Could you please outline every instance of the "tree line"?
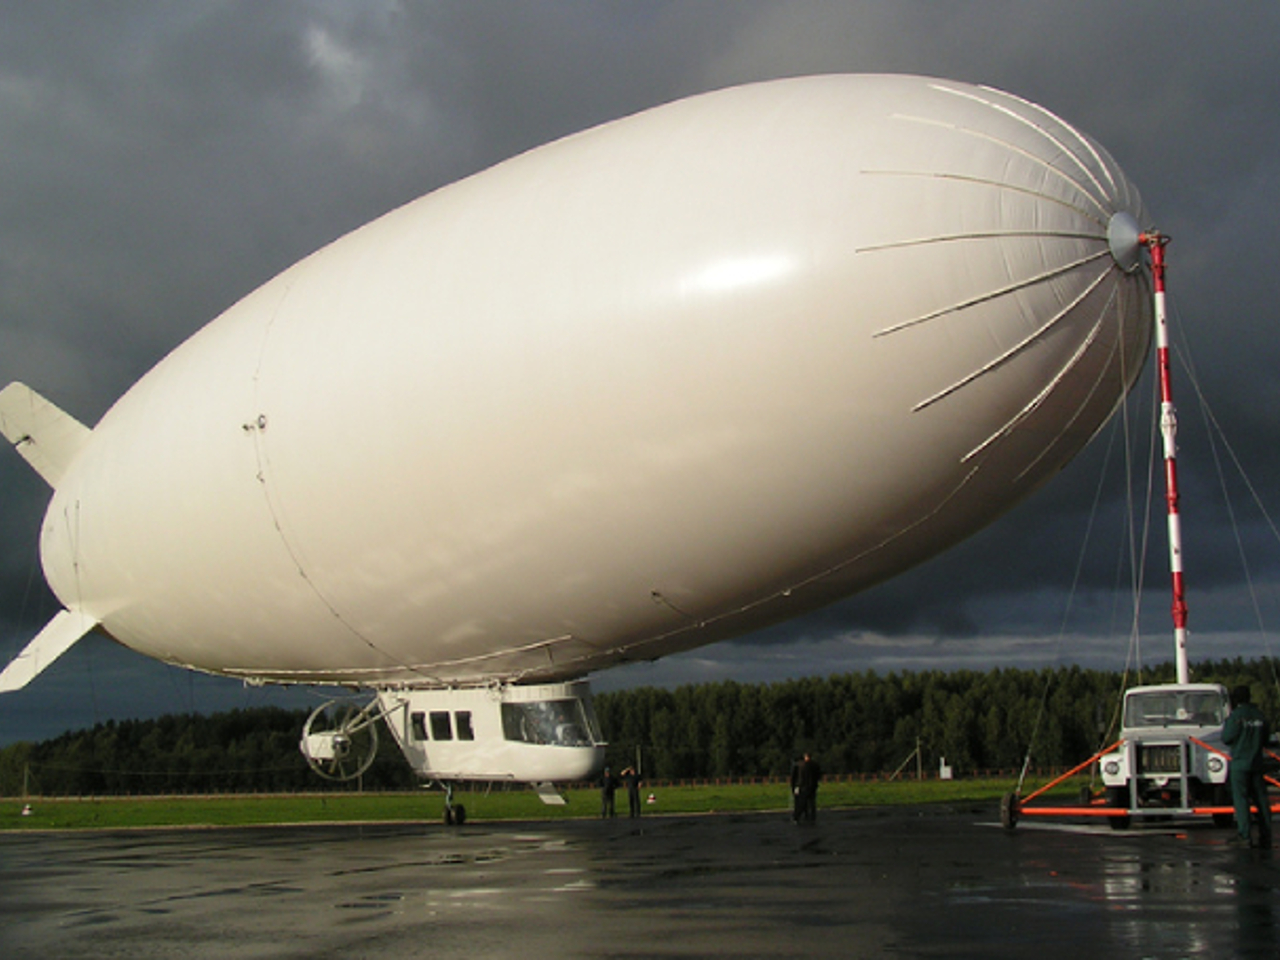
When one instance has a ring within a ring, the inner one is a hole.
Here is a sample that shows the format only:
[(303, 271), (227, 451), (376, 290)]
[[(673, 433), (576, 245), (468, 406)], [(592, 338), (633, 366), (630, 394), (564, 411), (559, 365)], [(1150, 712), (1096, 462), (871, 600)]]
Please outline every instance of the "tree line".
[[(299, 750), (299, 738), (310, 711), (263, 707), (205, 715), (173, 714), (146, 720), (111, 720), (39, 743), (19, 743), (0, 749), (0, 795), (86, 796), (203, 793), (301, 792), (341, 787), (314, 774)], [(413, 787), (413, 779), (388, 733), (379, 740), (379, 756), (361, 784), (366, 789), (397, 789)]]
[[(1117, 736), (1121, 674), (1061, 666), (1039, 670), (997, 669), (992, 671), (860, 673), (759, 684), (723, 682), (682, 686), (673, 690), (643, 688), (599, 694), (594, 703), (614, 770), (639, 762), (649, 780), (783, 776), (801, 753), (811, 752), (828, 774), (882, 774), (903, 766), (919, 747), (923, 767), (932, 771), (943, 758), (960, 775), (981, 771), (1017, 771), (1028, 757), (1035, 767), (1065, 767), (1081, 762)], [(311, 772), (297, 745), (308, 711), (266, 707), (209, 715), (171, 715), (149, 720), (110, 721), (39, 743), (19, 743), (0, 749), (0, 795), (42, 794), (48, 796), (237, 792), (292, 792), (344, 788)], [(1252, 686), (1255, 701), (1272, 718), (1280, 712), (1280, 688), (1271, 661), (1235, 659), (1198, 664), (1196, 679)], [(416, 781), (387, 731), (383, 730), (375, 763), (350, 790), (412, 790)], [(1145, 673), (1144, 683), (1172, 680), (1172, 664)]]
[[(663, 779), (785, 775), (796, 757), (810, 751), (828, 774), (869, 774), (895, 771), (920, 748), (924, 767), (934, 769), (943, 759), (958, 773), (1019, 769), (1028, 757), (1039, 767), (1074, 766), (1114, 740), (1118, 733), (1122, 674), (1072, 667), (1037, 670), (935, 671), (877, 674), (870, 672), (766, 684), (712, 683), (667, 690), (646, 688), (599, 696), (596, 709), (610, 744), (610, 761), (616, 765), (634, 764), (637, 746), (650, 776)], [(1198, 681), (1251, 685), (1255, 702), (1274, 717), (1280, 704), (1280, 689), (1270, 662), (1234, 660), (1198, 664), (1195, 673)], [(1144, 673), (1143, 683), (1173, 681), (1172, 663)]]

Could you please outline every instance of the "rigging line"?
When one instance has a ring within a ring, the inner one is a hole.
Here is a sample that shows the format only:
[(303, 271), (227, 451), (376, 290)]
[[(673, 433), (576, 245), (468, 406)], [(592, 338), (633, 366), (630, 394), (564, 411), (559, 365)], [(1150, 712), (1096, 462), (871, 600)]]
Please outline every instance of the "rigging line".
[(274, 474), (264, 435), (268, 421), (263, 413), (253, 424), (245, 424), (244, 429), (252, 434), (257, 468), (256, 476), (269, 514), (282, 546), (303, 582), (317, 600), (348, 633), (385, 661), (389, 661), (397, 667), (411, 673), (417, 673), (427, 679), (431, 679), (411, 664), (383, 649), (341, 611), (330, 597), (327, 584), (324, 590), (308, 571), (308, 565), (292, 534), (283, 498), (274, 481), (268, 482), (268, 473)]
[(1260, 629), (1264, 629), (1261, 613), (1259, 609), (1232, 499), (1229, 492), (1217, 443), (1214, 438), (1216, 423), (1212, 418), (1206, 399), (1200, 391), (1199, 385), (1190, 365), (1189, 356), (1184, 356), (1178, 345), (1174, 343), (1174, 353), (1182, 363), (1192, 384), (1197, 397), (1199, 409), (1206, 428), (1206, 435), (1209, 449), (1241, 562), (1242, 569), (1246, 579)]
[(1159, 378), (1153, 368), (1150, 379), (1151, 387), (1150, 400), (1152, 413), (1146, 418), (1147, 428), (1147, 451), (1145, 460), (1147, 467), (1147, 484), (1146, 501), (1143, 513), (1143, 528), (1136, 597), (1140, 598), (1145, 587), (1145, 576), (1151, 543), (1153, 516), (1152, 510), (1157, 494), (1157, 471), (1162, 473), (1163, 451), (1161, 444), (1159, 411), (1161, 398)]
[[(73, 562), (75, 610), (83, 611), (83, 590), (81, 576), (82, 555), (79, 550), (81, 539), (81, 502), (78, 497), (74, 502), (74, 517), (67, 519), (67, 529)], [(88, 685), (90, 703), (95, 724), (101, 722), (95, 672), (95, 658), (92, 644), (79, 644), (85, 652), (84, 660)]]
[[(47, 611), (43, 608), (47, 605), (36, 601), (33, 597), (35, 590), (36, 578), (39, 567), (38, 553), (28, 562), (27, 577), (19, 608), (17, 623), (23, 625), (28, 622), (29, 618), (39, 620), (44, 615), (43, 622), (47, 622)], [(22, 649), (23, 641), (15, 635), (15, 641), (19, 644), (10, 659)], [(29, 612), (32, 607), (36, 607), (36, 614), (34, 618), (30, 618)], [(39, 628), (37, 623), (37, 632)]]
[[(1059, 654), (1080, 580), (1094, 524), (1097, 517), (1117, 434), (1120, 430), (1113, 426), (1110, 432), (1093, 499), (1071, 586), (1060, 625), (1057, 643)], [(1018, 785), (1019, 793), (1031, 759), (1031, 752), (1046, 706), (1050, 680), (1046, 677), (1046, 684), (1032, 732)], [(1121, 422), (1125, 441), (1124, 449), (1127, 479), (1130, 472), (1131, 450), (1128, 411), (1130, 399), (1126, 392), (1120, 403), (1122, 410)], [(1123, 335), (1117, 340), (1118, 361), (1120, 365), (1121, 383), (1128, 383), (1127, 353), (1123, 347)], [(1130, 483), (1126, 480), (1126, 500), (1131, 503)], [(1132, 541), (1132, 522), (1125, 524), (1130, 531), (1128, 540)], [(1102, 324), (1101, 319), (1095, 327), (1093, 335), (1100, 329)], [(1114, 715), (1110, 726), (1114, 727), (1116, 720)]]
[(1231, 525), (1259, 632), (1263, 642), (1274, 685), (1280, 691), (1280, 674), (1272, 648), (1270, 636), (1266, 627), (1240, 532), (1232, 499), (1229, 494), (1217, 444), (1214, 438), (1215, 434), (1224, 447), (1257, 508), (1276, 538), (1280, 539), (1275, 523), (1267, 510), (1203, 392), (1179, 321), (1178, 333), (1183, 345), (1174, 344), (1174, 351), (1186, 372), (1199, 406), (1205, 425), (1210, 450)]
[[(1141, 515), (1142, 519), (1141, 535), (1135, 538), (1134, 527), (1137, 512), (1134, 507), (1132, 465), (1127, 466), (1125, 535), (1122, 539), (1119, 552), (1122, 557), (1127, 544), (1129, 549), (1130, 597), (1131, 620), (1125, 665), (1108, 734), (1114, 736), (1122, 711), (1124, 691), (1128, 688), (1129, 673), (1133, 670), (1138, 684), (1142, 683), (1141, 618), (1141, 599), (1145, 586), (1148, 553), (1150, 548), (1152, 507), (1155, 495), (1155, 455), (1157, 440), (1157, 418), (1153, 413), (1147, 420), (1146, 491)], [(1129, 439), (1127, 455), (1131, 461), (1136, 460), (1131, 452), (1135, 441)], [(1123, 563), (1117, 559), (1117, 582), (1123, 569)], [(1159, 407), (1154, 394), (1152, 398), (1153, 409)], [(1153, 379), (1153, 390), (1158, 391), (1158, 386)], [(1134, 548), (1135, 539), (1139, 546)]]
[(1276, 676), (1276, 667), (1271, 652), (1271, 641), (1266, 629), (1253, 580), (1245, 554), (1233, 503), (1226, 487), (1226, 483), (1213, 434), (1219, 436), (1249, 494), (1276, 540), (1280, 540), (1280, 532), (1253, 484), (1220, 422), (1213, 413), (1199, 379), (1177, 301), (1171, 304), (1176, 323), (1174, 330), (1180, 343), (1174, 343), (1174, 352), (1187, 374), (1188, 383), (1192, 386), (1206, 430), (1224, 501), (1229, 515), (1242, 570), (1249, 587), (1249, 595), (1267, 653), (1267, 659), (1271, 661), (1271, 672), (1277, 687), (1280, 687), (1280, 676)]
[[(1274, 537), (1280, 542), (1280, 529), (1265, 506), (1221, 424), (1214, 413), (1203, 391), (1188, 349), (1185, 345), (1185, 337), (1181, 337), (1184, 343), (1183, 350), (1174, 343), (1174, 351), (1185, 370), (1202, 412), (1227, 451), (1242, 481), (1245, 485), (1254, 503), (1266, 522)], [(1173, 313), (1177, 315), (1176, 304)]]
[(1223, 497), (1240, 561), (1243, 574), (1245, 578), (1251, 603), (1259, 631), (1268, 647), (1268, 660), (1271, 658), (1267, 633), (1254, 582), (1251, 573), (1234, 505), (1228, 491), (1225, 475), (1217, 444), (1214, 439), (1214, 432), (1210, 425), (1207, 408), (1201, 403), (1201, 414), (1205, 422), (1209, 447), (1215, 470)]
[[(1117, 546), (1114, 568), (1113, 599), (1109, 624), (1109, 635), (1116, 635), (1115, 625), (1117, 621), (1121, 602), (1120, 582), (1124, 575), (1126, 566), (1124, 560), (1126, 545), (1132, 541), (1132, 518), (1127, 518), (1124, 533)], [(1123, 668), (1121, 673), (1119, 690), (1103, 740), (1110, 743), (1121, 713), (1124, 692), (1128, 686), (1130, 672), (1134, 669), (1135, 653), (1135, 634), (1131, 625), (1127, 632), (1128, 640)], [(1131, 505), (1133, 495), (1129, 494), (1127, 499)], [(1132, 595), (1128, 597), (1132, 610)]]
[(1245, 470), (1242, 463), (1233, 446), (1228, 439), (1222, 426), (1205, 400), (1201, 397), (1202, 408), (1207, 421), (1216, 433), (1230, 457), (1253, 502), (1262, 515), (1273, 535), (1280, 542), (1280, 530), (1263, 503), (1257, 490)]
[[(1061, 659), (1061, 648), (1080, 581), (1094, 525), (1098, 512), (1118, 431), (1114, 426), (1108, 433), (1108, 440), (1078, 556), (1072, 581), (1064, 607), (1056, 642), (1057, 656)], [(1028, 746), (1017, 788), (1020, 795), (1024, 777), (1030, 765), (1031, 753), (1047, 708), (1047, 700), (1053, 677), (1051, 673), (1047, 671), (1039, 707), (1028, 742)]]
[(1117, 436), (1120, 432), (1120, 427), (1113, 427), (1109, 434), (1108, 442), (1095, 491), (1070, 592), (1060, 628), (1059, 641), (1065, 637), (1069, 615), (1083, 570), (1085, 559), (1093, 528), (1098, 516)]
[[(1134, 394), (1123, 399), (1121, 415), (1125, 439), (1125, 532), (1120, 541), (1116, 566), (1117, 583), (1124, 568), (1122, 560), (1127, 546), (1129, 554), (1131, 621), (1126, 657), (1114, 708), (1103, 739), (1109, 740), (1117, 727), (1122, 709), (1124, 692), (1128, 686), (1130, 672), (1135, 671), (1141, 683), (1141, 653), (1139, 624), (1140, 606), (1146, 567), (1146, 553), (1149, 542), (1150, 514), (1154, 485), (1152, 459), (1148, 455), (1147, 492), (1143, 515), (1144, 519), (1141, 538), (1136, 539), (1134, 534), (1133, 457), (1134, 442), (1131, 424), (1130, 404), (1139, 405)], [(1148, 450), (1155, 451), (1155, 417), (1149, 419)], [(1135, 547), (1135, 540), (1141, 547)]]
[[(1133, 491), (1134, 455), (1135, 442), (1132, 429), (1131, 404), (1137, 405), (1137, 400), (1127, 395), (1121, 405), (1121, 419), (1124, 441), (1125, 526), (1120, 545), (1121, 557), (1127, 547), (1129, 564), (1131, 621), (1125, 664), (1115, 705), (1106, 734), (1108, 739), (1119, 722), (1130, 671), (1134, 670), (1141, 683), (1141, 648), (1139, 624), (1140, 606), (1145, 568), (1146, 548), (1149, 538), (1150, 508), (1153, 485), (1152, 473), (1149, 466), (1146, 504), (1143, 511), (1144, 522), (1141, 538), (1135, 538), (1135, 512)], [(1117, 560), (1117, 582), (1124, 565)], [(1154, 449), (1153, 432), (1149, 437), (1149, 448)]]
[(344, 615), (309, 573), (295, 542), (286, 528), (287, 516), (284, 509), (284, 502), (274, 483), (268, 483), (268, 470), (271, 465), (263, 433), (268, 424), (263, 401), (263, 377), (268, 355), (268, 347), (275, 325), (292, 293), (295, 283), (295, 279), (290, 272), (280, 286), (275, 305), (261, 327), (257, 356), (253, 372), (250, 396), (256, 412), (254, 422), (244, 424), (245, 431), (252, 433), (258, 480), (262, 491), (266, 507), (285, 550), (303, 581), (317, 599), (346, 631), (380, 657), (409, 672), (418, 672), (411, 666), (382, 649)]
[(1123, 542), (1128, 548), (1130, 576), (1131, 620), (1129, 652), (1126, 661), (1126, 677), (1131, 661), (1136, 661), (1138, 677), (1141, 681), (1141, 656), (1139, 624), (1140, 594), (1138, 587), (1139, 574), (1138, 551), (1134, 533), (1133, 471), (1134, 462), (1133, 453), (1134, 444), (1129, 406), (1128, 402), (1122, 404), (1122, 421), (1124, 440), (1124, 464), (1126, 519), (1125, 526), (1126, 536)]
[[(853, 556), (765, 596), (748, 602), (738, 607), (625, 643), (604, 651), (605, 653), (625, 657), (635, 648), (666, 641), (691, 629), (712, 624), (738, 616), (821, 581), (864, 560), (918, 528), (934, 520), (968, 484), (980, 469), (980, 464), (975, 466), (935, 503), (926, 515), (888, 534), (882, 539)], [(647, 655), (644, 659), (653, 659)]]
[(1160, 408), (1160, 391), (1159, 378), (1152, 376), (1152, 415), (1148, 419), (1147, 482), (1140, 549), (1134, 573), (1133, 602), (1133, 617), (1131, 642), (1136, 652), (1136, 667), (1139, 684), (1142, 680), (1141, 636), (1139, 627), (1141, 599), (1145, 586), (1145, 578), (1151, 541), (1152, 517), (1157, 491), (1157, 461), (1162, 458), (1162, 452), (1158, 448), (1158, 417), (1156, 413)]

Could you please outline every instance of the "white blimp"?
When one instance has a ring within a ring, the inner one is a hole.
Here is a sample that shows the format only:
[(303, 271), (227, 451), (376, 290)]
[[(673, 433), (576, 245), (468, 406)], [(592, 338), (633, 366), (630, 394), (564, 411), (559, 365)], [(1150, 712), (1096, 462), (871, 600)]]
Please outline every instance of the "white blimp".
[(90, 430), (20, 383), (0, 392), (0, 429), (55, 490), (40, 534), (44, 575), (65, 607), (2, 674), (0, 686), (15, 690), (95, 626), (127, 647), (171, 664), (259, 683), (344, 684), (375, 692), (372, 704), (332, 723), (316, 716), (301, 744), (313, 764), (338, 776), (363, 764), (360, 735), (381, 715), (423, 778), (564, 781), (590, 776), (604, 755), (584, 676), (595, 670), (690, 649), (813, 609), (905, 570), (983, 527), (1057, 472), (1104, 423), (1138, 375), (1150, 343), (1150, 279), (1140, 258), (1140, 195), (1102, 147), (1045, 109), (998, 90), (918, 76), (805, 77), (741, 86), (673, 102), (539, 147), (392, 211), (294, 265), (209, 323), (149, 371)]

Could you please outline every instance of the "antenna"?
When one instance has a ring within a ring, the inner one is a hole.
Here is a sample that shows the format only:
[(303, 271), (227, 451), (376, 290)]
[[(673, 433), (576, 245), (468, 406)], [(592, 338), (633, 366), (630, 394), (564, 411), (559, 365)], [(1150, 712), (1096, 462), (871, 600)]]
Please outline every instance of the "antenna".
[(1166, 235), (1153, 230), (1141, 233), (1138, 241), (1149, 249), (1154, 286), (1154, 314), (1161, 401), (1161, 429), (1163, 444), (1168, 522), (1168, 537), (1172, 586), (1172, 613), (1174, 629), (1177, 684), (1189, 683), (1187, 655), (1187, 607), (1185, 602), (1182, 562), (1182, 544), (1176, 462), (1177, 417), (1172, 395), (1167, 318), (1165, 300), (1165, 270), (1164, 249), (1171, 239)]

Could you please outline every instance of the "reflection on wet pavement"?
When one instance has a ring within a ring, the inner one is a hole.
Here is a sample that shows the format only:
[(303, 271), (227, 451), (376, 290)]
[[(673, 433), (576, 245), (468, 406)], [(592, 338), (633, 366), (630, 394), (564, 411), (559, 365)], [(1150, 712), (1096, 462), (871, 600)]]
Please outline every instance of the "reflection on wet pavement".
[(995, 811), (979, 808), (824, 812), (817, 826), (798, 828), (781, 814), (444, 827), (436, 824), (0, 836), (0, 954), (5, 960), (124, 957), (244, 958), (405, 957), (859, 957), (1077, 957), (1089, 954), (1154, 957), (1280, 957), (1276, 920), (1280, 869), (1270, 856), (1225, 847), (1227, 833), (1200, 827), (1124, 832), (1037, 823), (1008, 833), (993, 825)]

